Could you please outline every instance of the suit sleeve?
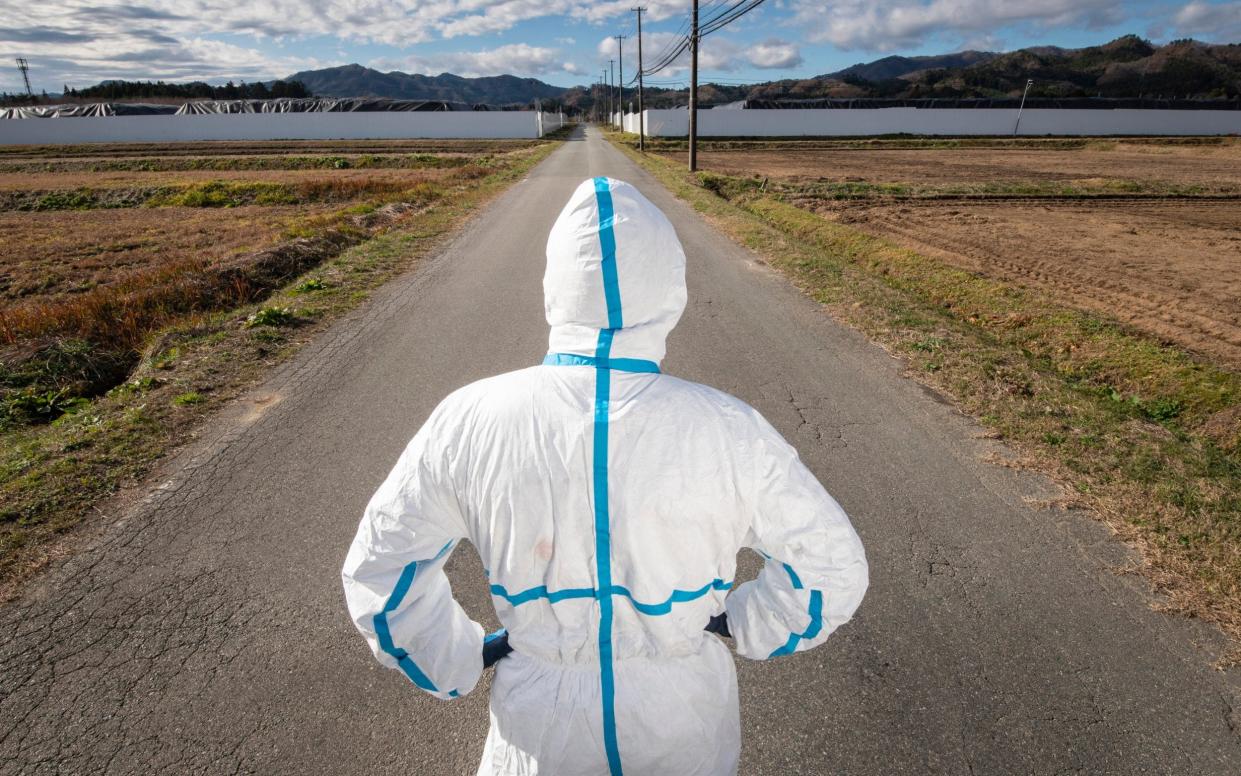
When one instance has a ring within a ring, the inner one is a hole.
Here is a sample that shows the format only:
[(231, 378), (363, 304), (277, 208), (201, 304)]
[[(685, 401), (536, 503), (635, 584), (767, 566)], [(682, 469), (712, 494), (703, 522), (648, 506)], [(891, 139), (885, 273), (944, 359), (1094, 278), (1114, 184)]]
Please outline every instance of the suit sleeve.
[(868, 585), (868, 569), (862, 544), (844, 511), (803, 464), (794, 449), (765, 420), (758, 418), (756, 437), (751, 443), (753, 480), (750, 495), (751, 524), (744, 543), (765, 557), (765, 564), (757, 578), (738, 587), (726, 600), (729, 626), (739, 654), (752, 659), (766, 659), (807, 650), (823, 642), (831, 632), (849, 620), (860, 603)]
[(454, 598), (443, 566), (459, 540), (469, 535), (452, 474), (452, 446), (461, 424), (447, 422), (442, 404), (411, 442), (367, 506), (342, 570), (347, 605), (353, 621), (381, 663), (402, 672), (417, 686), (441, 699), (455, 698), (471, 691), (482, 673), (482, 627), (470, 619)]

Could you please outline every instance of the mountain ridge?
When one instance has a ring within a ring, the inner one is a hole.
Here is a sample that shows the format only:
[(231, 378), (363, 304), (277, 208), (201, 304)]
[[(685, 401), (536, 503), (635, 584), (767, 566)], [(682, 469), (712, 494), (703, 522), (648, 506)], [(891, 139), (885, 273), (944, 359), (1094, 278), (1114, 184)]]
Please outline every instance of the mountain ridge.
[[(1043, 45), (1006, 52), (966, 51), (918, 57), (888, 56), (808, 79), (784, 79), (749, 85), (700, 84), (700, 99), (704, 106), (743, 99), (878, 98), (991, 98), (1020, 96), (1028, 80), (1035, 81), (1029, 96), (1063, 98), (1094, 96), (1115, 97), (1238, 98), (1241, 94), (1241, 45), (1179, 40), (1159, 46), (1135, 35), (1127, 35), (1100, 45), (1072, 49)], [(380, 97), (439, 100), (498, 105), (528, 105), (537, 100), (574, 110), (591, 110), (599, 91), (588, 86), (558, 87), (536, 79), (506, 75), (469, 78), (446, 73), (434, 76), (393, 71), (386, 73), (356, 64), (297, 73), (284, 80), (298, 80), (318, 96)], [(685, 105), (686, 90), (646, 87), (646, 107)]]
[(969, 66), (1001, 56), (1002, 52), (990, 52), (974, 50), (938, 55), (909, 57), (894, 55), (863, 63), (858, 63), (834, 72), (815, 77), (821, 79), (833, 78), (840, 80), (853, 77), (869, 81), (878, 81), (901, 77), (917, 71), (935, 69)]
[(315, 96), (332, 97), (384, 97), (400, 99), (419, 99), (502, 105), (531, 102), (536, 99), (553, 100), (560, 98), (570, 88), (553, 86), (535, 78), (525, 78), (508, 74), (470, 78), (445, 72), (435, 76), (391, 71), (386, 73), (355, 63), (348, 65), (298, 72), (283, 80), (302, 82)]

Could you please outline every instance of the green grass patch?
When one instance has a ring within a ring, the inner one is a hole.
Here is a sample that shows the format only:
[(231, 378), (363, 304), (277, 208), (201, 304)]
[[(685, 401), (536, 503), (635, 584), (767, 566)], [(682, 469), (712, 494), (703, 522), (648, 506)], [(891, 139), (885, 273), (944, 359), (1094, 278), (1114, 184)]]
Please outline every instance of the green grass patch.
[(204, 403), (207, 399), (206, 396), (196, 391), (189, 391), (175, 396), (172, 401), (174, 405), (181, 406), (187, 406)]
[(1217, 622), (1235, 638), (1241, 636), (1241, 376), (1096, 314), (1066, 308), (1041, 295), (969, 273), (823, 218), (788, 203), (750, 180), (686, 173), (680, 164), (650, 153), (642, 157), (624, 143), (619, 145), (674, 192), (764, 258), (835, 315), (906, 358), (911, 375), (937, 388), (1024, 455), (1029, 464), (1063, 483), (1075, 502), (1090, 508), (1141, 551), (1171, 607)]
[(296, 321), (296, 317), (289, 307), (265, 307), (258, 310), (247, 317), (245, 325), (249, 328), (260, 326), (278, 327), (291, 325)]

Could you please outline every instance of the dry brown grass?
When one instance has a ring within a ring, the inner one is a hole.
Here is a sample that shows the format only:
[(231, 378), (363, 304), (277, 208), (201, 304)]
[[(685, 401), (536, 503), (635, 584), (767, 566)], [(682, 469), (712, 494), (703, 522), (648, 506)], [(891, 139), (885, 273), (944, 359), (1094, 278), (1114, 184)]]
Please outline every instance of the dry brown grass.
[(40, 169), (0, 172), (0, 191), (44, 191), (51, 190), (149, 188), (191, 185), (223, 180), (232, 183), (270, 183), (297, 186), (309, 181), (339, 181), (343, 183), (388, 184), (407, 184), (444, 178), (456, 174), (452, 168), (403, 169), (397, 168), (365, 168), (325, 169), (312, 168), (308, 169), (246, 169), (222, 171), (209, 169), (189, 170), (86, 170), (48, 171)]
[(132, 275), (156, 270), (163, 264), (181, 264), (195, 260), (214, 261), (273, 242), (298, 214), (289, 208), (251, 206), (225, 210), (188, 208), (75, 211), (26, 213), (0, 212), (0, 242), (6, 246), (0, 261), (0, 311), (24, 301), (45, 304), (115, 283)]
[[(273, 227), (265, 248), (227, 252), (213, 259), (190, 255), (182, 261), (152, 261), (92, 291), (44, 299), (42, 312), (10, 316), (11, 353), (0, 355), (0, 394), (22, 388), (21, 379), (73, 385), (69, 403), (61, 395), (28, 397), (30, 406), (67, 410), (49, 423), (20, 423), (0, 430), (0, 597), (67, 548), (62, 540), (109, 494), (140, 479), (163, 453), (185, 440), (205, 415), (292, 352), (336, 316), (360, 303), (369, 291), (428, 252), (453, 231), (474, 207), (516, 180), (555, 146), (547, 144), (508, 157), (485, 177), (453, 177), (400, 191), (401, 201), (378, 205), (369, 199), (344, 208), (289, 207), (271, 210), (297, 216), (289, 223)], [(171, 236), (179, 215), (233, 218), (248, 209), (210, 210), (167, 208), (153, 211), (111, 211), (97, 215), (163, 214)], [(297, 272), (313, 267), (312, 274), (296, 279)], [(82, 214), (61, 212), (58, 219)]]

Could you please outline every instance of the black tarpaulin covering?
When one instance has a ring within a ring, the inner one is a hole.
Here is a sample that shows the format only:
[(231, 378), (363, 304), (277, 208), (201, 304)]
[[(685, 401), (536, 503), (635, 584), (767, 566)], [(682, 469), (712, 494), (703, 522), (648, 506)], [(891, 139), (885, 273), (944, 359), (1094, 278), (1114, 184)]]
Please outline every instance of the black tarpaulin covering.
[[(865, 109), (888, 108), (953, 109), (1017, 109), (1021, 104), (1021, 98), (965, 99), (918, 98), (914, 99), (857, 98), (820, 98), (799, 100), (785, 99), (751, 99), (745, 101), (744, 109)], [(1138, 98), (1028, 98), (1025, 102), (1025, 109), (1136, 109), (1159, 110), (1241, 110), (1241, 100), (1181, 100)]]
[(344, 112), (404, 112), (487, 111), (500, 109), (484, 104), (471, 104), (437, 100), (402, 100), (378, 98), (283, 98), (267, 100), (214, 100), (186, 102), (180, 105), (172, 104), (104, 103), (13, 107), (0, 110), (0, 119), (13, 119), (153, 115), (192, 115), (261, 113)]
[(380, 98), (285, 98), (269, 100), (236, 100), (187, 102), (176, 111), (179, 115), (200, 114), (249, 113), (351, 112), (426, 112), (492, 110), (489, 106), (434, 100), (403, 100)]
[(29, 118), (83, 117), (145, 115), (169, 115), (177, 113), (177, 105), (119, 103), (97, 103), (95, 104), (81, 104), (13, 107), (0, 110), (0, 118), (10, 119)]

